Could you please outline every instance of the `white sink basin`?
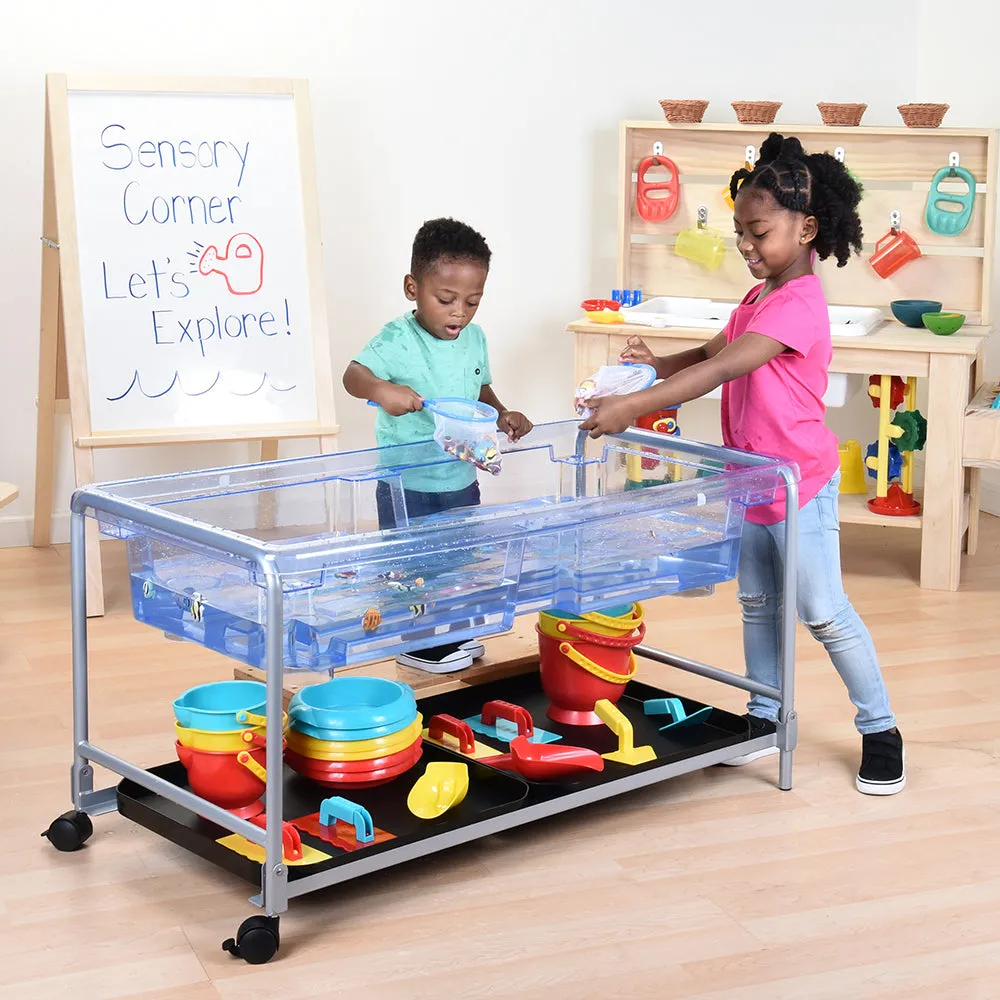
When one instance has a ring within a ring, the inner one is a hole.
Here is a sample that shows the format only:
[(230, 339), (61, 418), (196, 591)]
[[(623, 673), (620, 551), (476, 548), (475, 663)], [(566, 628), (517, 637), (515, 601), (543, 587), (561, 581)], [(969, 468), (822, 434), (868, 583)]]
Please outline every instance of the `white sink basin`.
[[(725, 325), (737, 304), (733, 302), (721, 302), (708, 299), (660, 296), (649, 299), (638, 306), (620, 310), (626, 322), (659, 328), (720, 329)], [(843, 306), (829, 306), (832, 336), (850, 337), (868, 335), (885, 321), (881, 310), (869, 307)]]
[[(828, 388), (823, 398), (824, 404), (828, 409), (842, 407), (867, 384), (867, 379), (864, 375), (836, 373), (829, 373)], [(719, 387), (700, 398), (715, 399), (721, 399), (723, 389)]]
[[(701, 298), (655, 297), (637, 306), (621, 310), (626, 322), (661, 328), (673, 327), (678, 328), (722, 330), (738, 303), (720, 302)], [(867, 307), (829, 306), (832, 336), (866, 336), (885, 321), (880, 309)], [(828, 388), (823, 401), (828, 408), (843, 407), (866, 383), (865, 376), (830, 373)], [(721, 399), (721, 387), (707, 394), (704, 398)]]

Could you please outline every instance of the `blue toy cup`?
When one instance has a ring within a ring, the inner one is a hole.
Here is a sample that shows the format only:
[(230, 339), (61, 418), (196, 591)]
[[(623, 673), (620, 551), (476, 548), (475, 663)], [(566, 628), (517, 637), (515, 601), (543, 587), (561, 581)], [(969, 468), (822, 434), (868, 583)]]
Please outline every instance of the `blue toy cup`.
[(257, 716), (264, 716), (266, 711), (266, 684), (254, 681), (231, 680), (198, 685), (184, 692), (173, 703), (175, 719), (182, 727), (212, 732), (233, 731), (246, 727), (252, 723), (242, 723), (236, 718), (241, 711)]

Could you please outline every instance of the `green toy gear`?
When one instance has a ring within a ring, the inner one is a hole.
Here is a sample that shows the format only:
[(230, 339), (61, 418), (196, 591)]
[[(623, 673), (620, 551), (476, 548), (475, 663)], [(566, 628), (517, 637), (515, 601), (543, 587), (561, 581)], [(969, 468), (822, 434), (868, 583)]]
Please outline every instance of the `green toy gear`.
[(904, 433), (896, 438), (894, 442), (901, 452), (920, 451), (925, 447), (927, 424), (926, 420), (919, 411), (901, 411), (894, 414), (892, 421), (893, 425), (902, 429)]

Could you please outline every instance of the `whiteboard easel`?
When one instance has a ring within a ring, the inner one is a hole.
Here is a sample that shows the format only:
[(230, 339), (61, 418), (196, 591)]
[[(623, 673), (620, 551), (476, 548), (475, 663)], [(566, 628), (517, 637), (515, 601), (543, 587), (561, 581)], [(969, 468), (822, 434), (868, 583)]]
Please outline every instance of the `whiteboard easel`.
[[(46, 106), (38, 413), (33, 544), (50, 545), (57, 413), (69, 410), (76, 486), (93, 483), (95, 448), (220, 441), (257, 441), (259, 461), (275, 460), (281, 438), (317, 437), (323, 452), (335, 450), (337, 433), (322, 268), (316, 176), (307, 83), (299, 80), (126, 79), (47, 75)], [(96, 523), (88, 522), (87, 604), (89, 616), (104, 614), (103, 587)], [(262, 502), (257, 517), (266, 521), (274, 513)]]

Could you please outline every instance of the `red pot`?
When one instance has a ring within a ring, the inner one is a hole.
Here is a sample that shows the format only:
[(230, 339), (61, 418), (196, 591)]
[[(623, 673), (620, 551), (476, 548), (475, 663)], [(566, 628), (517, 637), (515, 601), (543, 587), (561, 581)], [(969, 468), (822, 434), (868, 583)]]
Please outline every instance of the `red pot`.
[[(266, 785), (246, 767), (237, 760), (238, 754), (244, 751), (226, 752), (210, 752), (184, 746), (177, 740), (175, 747), (178, 758), (187, 771), (190, 789), (197, 795), (246, 819), (263, 811), (264, 805), (260, 800)], [(261, 748), (246, 751), (262, 767), (265, 763), (265, 750)]]
[[(406, 772), (416, 765), (422, 755), (422, 741), (417, 741), (407, 753), (408, 757), (392, 767), (371, 769), (369, 761), (332, 762), (318, 761), (303, 757), (290, 750), (286, 751), (285, 759), (290, 767), (306, 778), (327, 787), (340, 787), (361, 788), (372, 787), (390, 781)], [(368, 765), (366, 770), (340, 771), (326, 769), (330, 765), (338, 766), (344, 763)]]
[(328, 761), (310, 757), (290, 749), (286, 750), (285, 758), (290, 767), (296, 770), (304, 768), (313, 773), (325, 773), (349, 775), (365, 775), (373, 771), (391, 769), (408, 762), (410, 766), (422, 755), (422, 741), (419, 737), (416, 741), (404, 750), (378, 758), (370, 759), (339, 761)]
[(577, 632), (587, 638), (558, 639), (546, 634), (536, 625), (539, 641), (540, 675), (542, 687), (551, 704), (547, 712), (548, 717), (559, 723), (578, 726), (604, 725), (594, 711), (595, 702), (605, 699), (614, 704), (621, 698), (628, 680), (635, 674), (635, 662), (631, 649), (643, 641), (646, 626), (642, 623), (633, 635), (622, 637)]

